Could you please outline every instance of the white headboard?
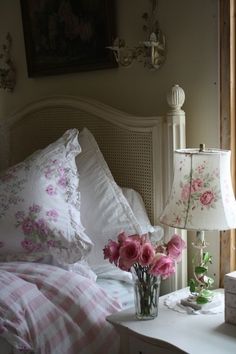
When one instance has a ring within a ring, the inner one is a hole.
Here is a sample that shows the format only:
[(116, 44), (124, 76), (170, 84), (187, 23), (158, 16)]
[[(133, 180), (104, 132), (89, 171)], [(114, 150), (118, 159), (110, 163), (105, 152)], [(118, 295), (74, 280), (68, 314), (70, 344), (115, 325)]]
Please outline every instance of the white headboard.
[(120, 186), (133, 188), (141, 194), (144, 200), (152, 224), (158, 224), (158, 219), (169, 193), (173, 174), (173, 150), (185, 147), (185, 114), (181, 109), (185, 98), (184, 91), (176, 84), (167, 94), (169, 110), (165, 116), (145, 117), (131, 115), (90, 99), (81, 97), (57, 96), (42, 98), (23, 107), (6, 119), (0, 125), (0, 165), (1, 169), (20, 161), (36, 150), (44, 147), (58, 138), (69, 128), (76, 128), (81, 129), (86, 126), (94, 135), (102, 151), (116, 181)]

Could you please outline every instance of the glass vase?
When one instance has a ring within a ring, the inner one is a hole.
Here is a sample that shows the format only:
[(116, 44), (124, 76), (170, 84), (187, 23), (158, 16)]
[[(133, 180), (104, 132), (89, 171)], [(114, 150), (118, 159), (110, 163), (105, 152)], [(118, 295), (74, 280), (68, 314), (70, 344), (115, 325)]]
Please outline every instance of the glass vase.
[(132, 272), (134, 289), (134, 295), (135, 313), (137, 318), (141, 320), (148, 320), (153, 319), (158, 316), (158, 307), (159, 301), (160, 285), (161, 279), (159, 276), (155, 276), (151, 275), (145, 271), (139, 271), (137, 275), (136, 271)]

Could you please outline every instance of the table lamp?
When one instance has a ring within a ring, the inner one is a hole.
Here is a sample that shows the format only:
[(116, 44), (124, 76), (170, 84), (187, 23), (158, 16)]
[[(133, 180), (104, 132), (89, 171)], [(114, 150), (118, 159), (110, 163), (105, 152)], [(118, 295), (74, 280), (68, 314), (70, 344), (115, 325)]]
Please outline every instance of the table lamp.
[(223, 230), (236, 228), (236, 204), (232, 186), (230, 167), (230, 160), (231, 152), (227, 150), (213, 149), (206, 149), (204, 145), (200, 144), (200, 149), (183, 149), (174, 151), (174, 177), (171, 191), (168, 201), (160, 218), (161, 223), (170, 227), (196, 231), (196, 241), (192, 244), (196, 251), (193, 260), (193, 277), (189, 282), (191, 296), (188, 298), (198, 304), (203, 304), (212, 301), (214, 294), (210, 289), (215, 281), (207, 275), (209, 262), (211, 264), (212, 258), (206, 250), (207, 245), (204, 236), (204, 231), (217, 230)]

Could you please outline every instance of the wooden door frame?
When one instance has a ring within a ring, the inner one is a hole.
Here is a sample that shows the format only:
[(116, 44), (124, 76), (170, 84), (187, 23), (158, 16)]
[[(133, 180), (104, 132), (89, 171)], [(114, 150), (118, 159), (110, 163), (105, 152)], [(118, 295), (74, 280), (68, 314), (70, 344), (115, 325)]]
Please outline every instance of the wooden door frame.
[[(219, 0), (219, 4), (220, 24), (219, 23), (220, 39), (220, 144), (222, 149), (229, 149), (232, 153), (232, 162), (231, 166), (233, 186), (235, 187), (235, 170), (236, 166), (235, 161), (236, 156), (235, 152), (236, 148), (235, 143), (235, 4), (236, 0)], [(224, 284), (223, 282), (225, 274), (235, 269), (235, 230), (230, 230), (221, 232), (220, 243), (220, 285), (222, 288)]]

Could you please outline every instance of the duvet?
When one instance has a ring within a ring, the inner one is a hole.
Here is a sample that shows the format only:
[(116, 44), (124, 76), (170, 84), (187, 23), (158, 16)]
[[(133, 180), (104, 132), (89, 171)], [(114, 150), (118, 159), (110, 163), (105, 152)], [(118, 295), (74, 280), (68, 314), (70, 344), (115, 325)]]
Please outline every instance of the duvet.
[(92, 280), (80, 274), (68, 271), (55, 266), (28, 262), (10, 262), (8, 263), (0, 263), (0, 334), (13, 348), (13, 353), (60, 354), (114, 354), (118, 352), (119, 346), (119, 336), (105, 318), (111, 313), (120, 309), (120, 304), (103, 290)]

